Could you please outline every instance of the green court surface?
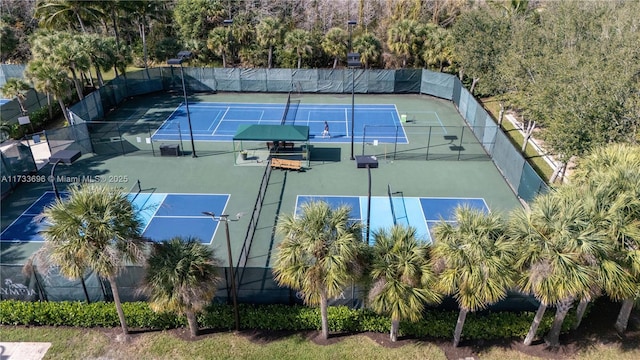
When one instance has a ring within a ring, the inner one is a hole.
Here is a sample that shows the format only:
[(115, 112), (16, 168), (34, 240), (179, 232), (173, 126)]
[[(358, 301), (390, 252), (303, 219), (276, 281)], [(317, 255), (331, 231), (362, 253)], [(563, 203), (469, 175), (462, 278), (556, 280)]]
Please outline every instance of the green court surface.
[[(492, 162), (478, 150), (482, 147), (469, 130), (461, 130), (464, 123), (451, 102), (420, 95), (356, 95), (356, 104), (395, 104), (400, 115), (406, 115), (407, 122), (403, 124), (410, 144), (385, 144), (356, 138), (354, 155), (377, 155), (379, 167), (371, 170), (371, 195), (377, 197), (387, 197), (388, 186), (408, 198), (482, 198), (491, 211), (503, 213), (522, 205)], [(152, 156), (148, 151), (133, 151), (125, 155), (84, 155), (70, 166), (58, 166), (55, 174), (76, 177), (101, 175), (103, 179), (114, 179), (113, 186), (121, 186), (127, 192), (138, 178), (144, 190), (160, 193), (189, 194), (230, 194), (225, 212), (230, 215), (245, 213), (238, 221), (229, 222), (234, 265), (238, 261), (265, 169), (268, 154), (265, 143), (244, 143), (256, 160), (238, 161), (231, 142), (195, 142), (198, 158), (190, 157), (191, 145), (188, 138), (184, 138), (182, 145), (187, 154), (181, 157)], [(246, 266), (257, 268), (271, 268), (279, 239), (272, 234), (279, 214), (294, 212), (298, 195), (368, 196), (368, 172), (351, 159), (351, 147), (349, 142), (312, 144), (308, 169), (301, 172), (274, 169), (271, 174)], [(143, 129), (149, 135), (165, 121), (184, 99), (178, 94), (157, 94), (128, 100), (108, 116), (107, 120), (128, 122)], [(2, 230), (6, 228), (45, 192), (52, 189), (49, 182), (21, 185), (1, 203)], [(288, 94), (220, 94), (190, 95), (190, 104), (200, 102), (285, 103)], [(2, 264), (22, 264), (42, 243), (27, 243), (1, 242)], [(351, 104), (351, 95), (307, 95), (293, 94), (292, 99), (302, 104)], [(211, 243), (222, 262), (227, 265), (225, 231), (217, 231)], [(51, 168), (47, 165), (39, 172), (48, 176)], [(164, 144), (175, 144), (175, 141), (153, 143), (156, 148)], [(434, 153), (439, 160), (425, 160)], [(63, 191), (67, 183), (58, 183), (58, 188)], [(189, 227), (181, 230), (188, 237)], [(456, 161), (467, 156), (467, 161)]]

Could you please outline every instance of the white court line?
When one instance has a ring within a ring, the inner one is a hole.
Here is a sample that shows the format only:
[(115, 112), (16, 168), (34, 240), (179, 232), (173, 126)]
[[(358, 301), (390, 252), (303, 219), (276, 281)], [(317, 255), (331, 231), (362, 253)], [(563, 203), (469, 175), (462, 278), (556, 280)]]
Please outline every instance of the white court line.
[[(344, 121), (346, 128), (346, 137), (350, 137), (349, 132), (349, 128), (348, 113), (348, 109), (346, 108), (344, 109), (345, 115), (345, 121)], [(355, 114), (353, 114), (353, 115), (355, 119)], [(354, 132), (355, 134), (355, 131)]]
[[(218, 118), (222, 112), (220, 111), (219, 110), (216, 114), (216, 115), (213, 120), (213, 121), (207, 130), (207, 131), (211, 132), (211, 128), (215, 125), (217, 121), (221, 121)], [(226, 115), (226, 112), (225, 113)], [(224, 117), (224, 114), (223, 115)]]
[[(176, 107), (176, 108), (154, 132), (151, 136), (152, 139), (164, 126), (169, 120), (176, 112), (182, 105), (182, 103)], [(170, 122), (173, 123), (173, 121)]]
[(259, 125), (262, 120), (264, 116), (264, 110), (261, 110), (260, 113), (260, 115), (258, 119), (258, 123)]
[[(159, 193), (157, 194), (161, 196), (161, 200), (156, 207), (155, 211), (154, 212), (149, 219), (149, 220), (143, 229), (142, 228), (141, 234), (145, 234), (144, 233), (155, 216), (155, 215), (162, 205), (167, 195), (166, 193)], [(156, 193), (151, 193), (154, 194)]]
[(409, 139), (405, 130), (404, 126), (402, 122), (396, 105), (394, 105), (395, 111), (395, 115), (399, 118), (397, 118), (399, 123), (401, 127), (404, 138), (405, 139), (407, 144), (409, 143)]
[(218, 122), (215, 128), (211, 134), (212, 135), (214, 135), (218, 130), (218, 129), (224, 118), (230, 109), (228, 106), (226, 110)]

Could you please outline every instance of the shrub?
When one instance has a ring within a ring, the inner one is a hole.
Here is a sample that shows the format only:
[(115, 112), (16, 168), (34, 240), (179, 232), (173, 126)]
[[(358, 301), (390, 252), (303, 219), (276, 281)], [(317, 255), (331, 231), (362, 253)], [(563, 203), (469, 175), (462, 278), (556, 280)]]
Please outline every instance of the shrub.
[[(89, 327), (115, 327), (120, 326), (114, 303), (97, 302), (89, 304), (78, 302), (25, 302), (13, 300), (0, 301), (0, 325), (35, 325)], [(272, 305), (254, 305), (240, 304), (239, 309), (242, 329), (251, 329), (279, 331), (286, 330), (291, 331), (320, 330), (320, 309), (302, 306)], [(535, 315), (533, 312), (487, 312), (468, 314), (463, 333), (464, 339), (492, 339), (524, 337), (527, 333)], [(331, 306), (329, 310), (329, 330), (339, 332), (373, 332), (384, 333), (390, 330), (390, 318), (376, 314), (368, 309), (353, 309), (343, 306)], [(400, 328), (401, 335), (414, 337), (451, 338), (456, 324), (458, 312), (429, 310), (421, 321), (414, 323), (402, 322)], [(133, 328), (148, 329), (167, 329), (187, 326), (185, 317), (166, 312), (154, 313), (146, 302), (122, 303), (128, 325)], [(231, 330), (234, 326), (233, 307), (223, 304), (211, 304), (198, 318), (200, 327), (205, 328)], [(544, 333), (550, 329), (553, 318), (553, 311), (548, 311), (539, 327), (539, 332)], [(568, 331), (575, 321), (575, 315), (571, 312), (564, 322), (563, 331)]]

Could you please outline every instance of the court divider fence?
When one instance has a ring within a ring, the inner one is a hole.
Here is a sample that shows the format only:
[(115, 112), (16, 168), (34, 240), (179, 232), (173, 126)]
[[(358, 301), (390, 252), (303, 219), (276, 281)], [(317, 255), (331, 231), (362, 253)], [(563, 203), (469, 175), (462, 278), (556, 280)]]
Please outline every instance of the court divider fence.
[[(362, 140), (362, 155), (373, 155), (385, 160), (423, 160), (469, 161), (492, 160), (484, 148), (494, 145), (487, 142), (479, 143), (472, 129), (466, 126), (426, 126), (406, 124), (404, 126), (372, 125), (364, 125)], [(387, 134), (395, 134), (395, 138), (389, 138)], [(405, 133), (409, 143), (405, 142)]]
[[(393, 153), (396, 159), (420, 158), (449, 160), (463, 158), (469, 154), (476, 160), (491, 159), (520, 199), (529, 202), (538, 194), (548, 191), (548, 186), (527, 162), (522, 153), (513, 145), (489, 115), (455, 76), (421, 69), (378, 70), (324, 69), (290, 69), (184, 68), (185, 82), (188, 92), (206, 92), (227, 91), (250, 92), (346, 93), (372, 93), (423, 94), (452, 101), (468, 126), (450, 130), (458, 137), (433, 134), (435, 128), (406, 125), (407, 136), (421, 136), (428, 139), (430, 145), (423, 149), (403, 148), (400, 143)], [(127, 98), (162, 91), (182, 91), (180, 73), (177, 68), (163, 67), (127, 73), (111, 81), (70, 108), (77, 125), (54, 132), (47, 132), (47, 138), (60, 142), (51, 149), (74, 146), (84, 152), (105, 151), (112, 154), (155, 153), (153, 142), (146, 144), (146, 138), (151, 136), (151, 128), (123, 128), (128, 125), (113, 122), (110, 126), (101, 123), (105, 115), (117, 107)], [(31, 274), (24, 275), (13, 265), (1, 264), (0, 268), (1, 298), (68, 300), (85, 300), (82, 289), (79, 285), (52, 274), (48, 279)], [(289, 303), (301, 301), (295, 292), (278, 287), (269, 268), (242, 268), (243, 285), (250, 279), (251, 285), (240, 289), (241, 301), (248, 302)], [(140, 267), (129, 267), (119, 278), (119, 289), (122, 297), (126, 301), (141, 298), (135, 289), (142, 275)], [(109, 299), (109, 289), (89, 276), (85, 282), (95, 298)], [(366, 295), (353, 286), (332, 303), (354, 304)], [(246, 264), (252, 241), (249, 228), (238, 265)], [(228, 300), (227, 284), (220, 284), (219, 300)], [(125, 140), (138, 151), (127, 152), (121, 139)], [(482, 145), (468, 152), (473, 143)], [(476, 137), (475, 141), (464, 142), (472, 136)], [(44, 294), (38, 298), (38, 291)]]
[(247, 230), (235, 270), (235, 278), (238, 279), (238, 283), (241, 284), (244, 271), (246, 265), (256, 228), (257, 228), (259, 218), (270, 177), (272, 169), (271, 164), (271, 160), (268, 161), (260, 183), (258, 195), (256, 199)]

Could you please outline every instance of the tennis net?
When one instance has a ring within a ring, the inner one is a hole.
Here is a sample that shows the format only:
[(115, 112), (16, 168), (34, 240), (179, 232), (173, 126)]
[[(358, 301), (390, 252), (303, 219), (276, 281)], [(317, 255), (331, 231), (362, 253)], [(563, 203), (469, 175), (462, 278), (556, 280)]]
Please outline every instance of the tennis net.
[(130, 194), (133, 194), (131, 201), (135, 200), (135, 198), (139, 195), (142, 190), (140, 180), (136, 180), (135, 184), (133, 186), (129, 191)]
[(395, 209), (393, 201), (393, 194), (391, 190), (389, 183), (388, 185), (388, 195), (391, 209), (394, 225), (397, 224), (396, 216), (395, 213)]
[(291, 92), (289, 92), (287, 99), (281, 122), (281, 125), (284, 125), (287, 119), (287, 116), (290, 108), (291, 102)]

